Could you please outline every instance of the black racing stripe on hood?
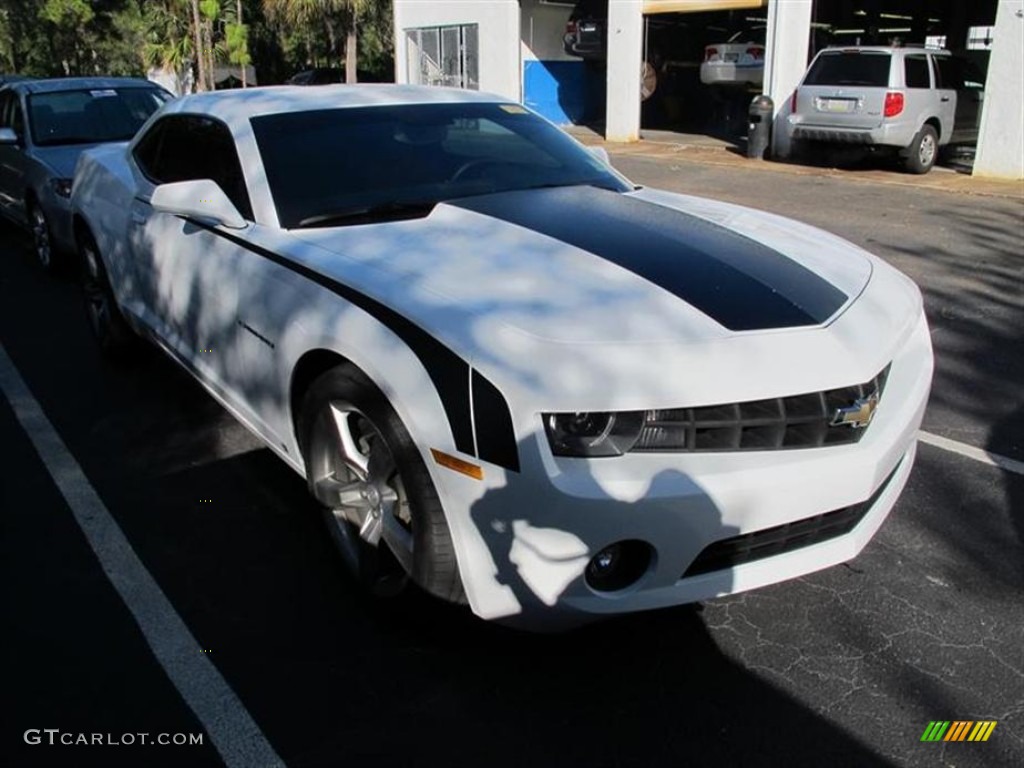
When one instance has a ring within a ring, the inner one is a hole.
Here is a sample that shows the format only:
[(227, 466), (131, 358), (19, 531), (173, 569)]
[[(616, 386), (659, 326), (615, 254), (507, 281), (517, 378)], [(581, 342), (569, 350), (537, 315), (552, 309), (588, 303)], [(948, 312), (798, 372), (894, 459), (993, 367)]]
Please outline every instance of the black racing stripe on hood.
[(822, 324), (834, 314), (848, 299), (842, 291), (785, 255), (725, 227), (628, 195), (586, 186), (515, 191), (462, 199), (449, 204), (532, 230), (594, 254), (632, 272), (676, 295), (732, 331), (749, 331)]

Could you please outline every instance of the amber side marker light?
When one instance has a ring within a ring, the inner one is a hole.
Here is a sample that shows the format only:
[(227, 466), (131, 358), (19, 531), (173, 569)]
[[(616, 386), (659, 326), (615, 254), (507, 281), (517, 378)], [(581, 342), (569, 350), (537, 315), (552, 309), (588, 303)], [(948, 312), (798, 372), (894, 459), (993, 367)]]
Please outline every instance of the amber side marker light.
[(435, 449), (431, 448), (431, 453), (436, 463), (442, 466), (470, 477), (477, 480), (483, 480), (483, 468)]

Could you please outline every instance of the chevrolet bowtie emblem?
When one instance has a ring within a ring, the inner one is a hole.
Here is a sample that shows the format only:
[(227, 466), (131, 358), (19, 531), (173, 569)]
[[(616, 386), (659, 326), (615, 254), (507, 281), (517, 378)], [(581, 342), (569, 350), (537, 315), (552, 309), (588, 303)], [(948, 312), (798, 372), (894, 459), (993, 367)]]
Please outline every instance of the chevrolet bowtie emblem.
[(872, 419), (876, 410), (879, 399), (877, 391), (867, 397), (858, 399), (851, 405), (836, 410), (830, 424), (832, 426), (848, 425), (854, 428), (864, 428), (868, 426)]

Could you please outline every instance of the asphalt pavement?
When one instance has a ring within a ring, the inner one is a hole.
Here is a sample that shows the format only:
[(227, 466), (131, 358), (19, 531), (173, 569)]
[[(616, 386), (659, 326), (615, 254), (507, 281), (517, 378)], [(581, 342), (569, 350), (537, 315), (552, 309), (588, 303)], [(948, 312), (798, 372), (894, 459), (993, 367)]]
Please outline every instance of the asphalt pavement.
[[(478, 621), (466, 612), (416, 595), (386, 606), (361, 598), (335, 559), (300, 479), (259, 444), (168, 359), (148, 349), (133, 366), (101, 363), (86, 327), (79, 292), (71, 277), (48, 278), (33, 265), (22, 234), (0, 224), (0, 344), (80, 473), (51, 471), (37, 445), (48, 443), (18, 421), (24, 405), (0, 399), (4, 642), (4, 709), (0, 761), (11, 766), (243, 765), (233, 725), (199, 707), (187, 653), (201, 654), (276, 755), (288, 766), (363, 765), (485, 766), (874, 765), (1020, 766), (1024, 755), (1024, 474), (924, 443), (908, 487), (876, 539), (851, 563), (787, 583), (705, 604), (622, 618), (555, 637), (526, 635)], [(618, 167), (639, 183), (751, 205), (825, 227), (877, 253), (914, 278), (924, 290), (938, 364), (924, 429), (957, 445), (1021, 463), (1024, 450), (1024, 202), (1010, 196), (982, 196), (826, 174), (778, 174), (747, 166), (645, 156), (634, 150), (612, 157)], [(125, 576), (118, 561), (101, 562), (64, 492), (73, 482), (87, 485), (124, 538), (143, 569)], [(148, 577), (157, 586), (188, 635), (169, 657), (134, 596)], [(997, 720), (987, 743), (921, 743), (930, 720)], [(203, 744), (141, 744), (125, 734), (203, 736)], [(61, 734), (106, 736), (105, 744), (60, 744)]]

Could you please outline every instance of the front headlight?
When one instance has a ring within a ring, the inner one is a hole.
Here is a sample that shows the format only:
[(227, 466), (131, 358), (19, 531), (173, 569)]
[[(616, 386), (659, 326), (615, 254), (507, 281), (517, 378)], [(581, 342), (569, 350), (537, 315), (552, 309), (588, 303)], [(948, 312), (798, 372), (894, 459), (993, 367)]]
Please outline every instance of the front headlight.
[(70, 198), (73, 180), (69, 178), (59, 178), (55, 179), (52, 179), (50, 183), (56, 195), (65, 199)]
[(541, 415), (553, 454), (561, 456), (588, 457), (602, 457), (623, 455), (631, 449), (638, 439), (645, 422), (643, 411), (614, 413), (604, 412), (550, 413)]

